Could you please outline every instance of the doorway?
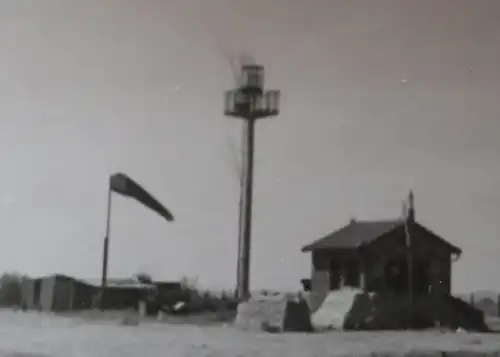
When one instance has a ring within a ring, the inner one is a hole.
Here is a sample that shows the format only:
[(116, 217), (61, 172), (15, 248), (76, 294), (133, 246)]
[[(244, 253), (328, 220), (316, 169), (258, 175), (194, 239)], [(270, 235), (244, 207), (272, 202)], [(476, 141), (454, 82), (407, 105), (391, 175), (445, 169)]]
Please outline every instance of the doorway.
[(341, 266), (337, 260), (331, 260), (329, 266), (329, 280), (330, 290), (336, 290), (340, 288), (341, 272)]
[(342, 286), (356, 287), (360, 287), (360, 263), (358, 259), (348, 259), (344, 260), (331, 260), (329, 265), (330, 281), (330, 290), (334, 290), (344, 287)]

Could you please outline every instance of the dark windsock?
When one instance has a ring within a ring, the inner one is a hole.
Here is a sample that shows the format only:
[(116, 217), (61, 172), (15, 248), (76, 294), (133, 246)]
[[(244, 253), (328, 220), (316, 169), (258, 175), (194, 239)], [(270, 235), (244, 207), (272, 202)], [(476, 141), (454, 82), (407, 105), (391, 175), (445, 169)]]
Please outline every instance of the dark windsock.
[(156, 199), (140, 185), (124, 173), (115, 173), (110, 178), (110, 190), (127, 197), (133, 198), (145, 206), (158, 214), (170, 222), (174, 221), (174, 218), (170, 211), (166, 208)]

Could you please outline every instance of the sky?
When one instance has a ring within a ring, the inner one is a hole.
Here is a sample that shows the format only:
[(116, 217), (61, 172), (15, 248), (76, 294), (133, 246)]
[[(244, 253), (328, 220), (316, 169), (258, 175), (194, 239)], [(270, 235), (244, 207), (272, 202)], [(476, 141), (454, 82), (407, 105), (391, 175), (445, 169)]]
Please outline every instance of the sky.
[(239, 193), (237, 167), (242, 122), (223, 116), (223, 91), (235, 86), (230, 61), (245, 53), (266, 67), (266, 88), (282, 90), (280, 116), (257, 123), (251, 282), (252, 289), (300, 289), (300, 279), (310, 275), (310, 256), (299, 251), (302, 246), (346, 224), (350, 218), (371, 219), (400, 217), (402, 200), (414, 189), (417, 221), (464, 250), (462, 257), (453, 267), (453, 291), (462, 292), (479, 289), (499, 290), (500, 220), (500, 70), (500, 2), (496, 0), (90, 0), (0, 0), (0, 238), (0, 271), (13, 270), (36, 276), (60, 272), (85, 278), (99, 278), (105, 229), (108, 176), (122, 170), (144, 186), (172, 211), (177, 220), (170, 224), (133, 201), (114, 195), (112, 203), (109, 274), (120, 278), (146, 271), (158, 279), (196, 278), (202, 287), (233, 288), (235, 284)]

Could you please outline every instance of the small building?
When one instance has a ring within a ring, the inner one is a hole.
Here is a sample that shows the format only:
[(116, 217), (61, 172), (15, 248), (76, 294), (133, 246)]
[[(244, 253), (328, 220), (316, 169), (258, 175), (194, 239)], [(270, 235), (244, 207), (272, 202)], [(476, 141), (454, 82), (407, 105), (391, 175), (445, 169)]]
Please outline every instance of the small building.
[[(24, 279), (22, 289), (23, 306), (28, 309), (35, 309), (45, 311), (60, 311), (83, 310), (94, 308), (101, 291), (101, 283), (100, 279), (79, 279), (59, 274), (33, 279)], [(108, 279), (105, 291), (104, 306), (105, 309), (122, 309), (137, 308), (139, 301), (145, 299), (159, 289), (164, 294), (170, 289), (177, 289), (180, 283), (170, 283), (166, 282), (160, 283), (144, 283), (140, 282), (136, 279)]]
[(24, 279), (22, 287), (22, 296), (23, 306), (27, 309), (33, 309), (45, 311), (62, 311), (75, 309), (79, 308), (83, 309), (92, 307), (92, 300), (93, 288), (87, 284), (71, 277), (59, 274), (31, 279)]
[[(461, 250), (415, 220), (415, 212), (412, 193), (410, 196), (407, 220), (400, 219), (373, 221), (365, 221), (351, 220), (348, 224), (334, 232), (303, 247), (301, 251), (311, 253), (312, 270), (311, 279), (302, 280), (305, 290), (311, 289), (311, 280), (313, 285), (316, 277), (322, 275), (327, 275), (329, 280), (329, 290), (335, 290), (343, 286), (357, 287), (365, 291), (371, 291), (405, 293), (409, 291), (409, 253), (411, 254), (413, 291), (415, 295), (428, 293), (451, 294), (452, 263), (460, 257)], [(406, 228), (411, 238), (411, 249), (408, 249)]]

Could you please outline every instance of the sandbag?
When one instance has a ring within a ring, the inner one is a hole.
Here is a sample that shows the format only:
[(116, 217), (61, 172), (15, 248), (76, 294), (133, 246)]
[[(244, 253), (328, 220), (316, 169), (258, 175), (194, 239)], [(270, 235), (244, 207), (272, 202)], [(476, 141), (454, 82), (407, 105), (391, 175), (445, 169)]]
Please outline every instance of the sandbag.
[(277, 296), (258, 296), (241, 303), (238, 305), (237, 314), (234, 324), (236, 327), (248, 330), (257, 330), (271, 332), (282, 332), (286, 331), (309, 332), (313, 330), (310, 318), (309, 306), (305, 300), (301, 298), (291, 298), (288, 296), (281, 295)]

